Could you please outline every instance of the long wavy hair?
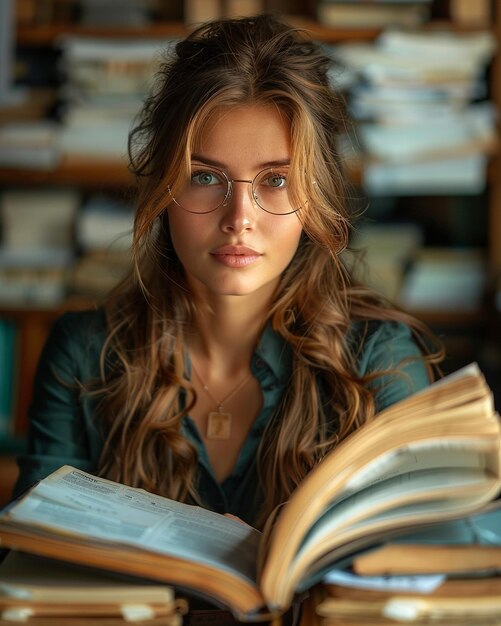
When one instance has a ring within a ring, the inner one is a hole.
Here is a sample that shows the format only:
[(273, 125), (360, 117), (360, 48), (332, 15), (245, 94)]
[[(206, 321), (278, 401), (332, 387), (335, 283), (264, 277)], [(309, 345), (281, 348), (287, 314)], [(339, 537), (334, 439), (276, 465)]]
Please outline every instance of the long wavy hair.
[(309, 471), (329, 450), (375, 414), (373, 390), (380, 372), (361, 378), (357, 372), (357, 346), (350, 342), (350, 330), (355, 321), (368, 333), (370, 324), (381, 319), (408, 323), (422, 350), (431, 377), (441, 352), (424, 326), (352, 279), (339, 254), (347, 247), (350, 229), (345, 178), (337, 148), (337, 137), (345, 128), (343, 101), (329, 83), (330, 60), (305, 34), (270, 16), (216, 21), (203, 25), (177, 44), (163, 64), (129, 141), (130, 165), (137, 178), (139, 191), (134, 227), (133, 270), (105, 302), (108, 336), (102, 352), (99, 413), (106, 426), (107, 436), (100, 463), (100, 474), (183, 501), (198, 502), (195, 447), (181, 434), (180, 423), (196, 401), (195, 392), (186, 377), (185, 346), (195, 311), (182, 266), (171, 243), (166, 215), (169, 199), (189, 173), (191, 154), (203, 127), (216, 108), (251, 103), (274, 104), (286, 117), (291, 127), (291, 194), (307, 207), (298, 211), (304, 231), (295, 257), (282, 275), (266, 322), (293, 348), (292, 379), (262, 438), (258, 456), (258, 466), (265, 500), (256, 523), (259, 527), (275, 507), (284, 502)]

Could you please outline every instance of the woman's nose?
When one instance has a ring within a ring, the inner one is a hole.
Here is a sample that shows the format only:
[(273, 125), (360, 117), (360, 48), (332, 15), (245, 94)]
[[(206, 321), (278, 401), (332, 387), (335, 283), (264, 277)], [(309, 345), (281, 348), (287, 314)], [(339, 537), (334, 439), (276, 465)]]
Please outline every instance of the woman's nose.
[(241, 232), (253, 228), (259, 209), (256, 205), (252, 195), (252, 181), (242, 180), (233, 180), (229, 196), (222, 208), (223, 212), (221, 219), (221, 228), (226, 231), (231, 232)]

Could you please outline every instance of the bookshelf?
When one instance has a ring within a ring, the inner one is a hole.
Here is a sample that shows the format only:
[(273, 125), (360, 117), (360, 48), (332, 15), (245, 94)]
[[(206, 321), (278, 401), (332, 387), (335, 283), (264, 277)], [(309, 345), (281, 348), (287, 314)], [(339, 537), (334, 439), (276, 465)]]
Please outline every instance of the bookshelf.
[(17, 339), (16, 344), (17, 354), (12, 366), (17, 374), (13, 401), (14, 413), (11, 431), (8, 436), (0, 439), (0, 507), (8, 501), (17, 476), (17, 468), (14, 457), (25, 448), (24, 442), (28, 426), (28, 410), (31, 399), (31, 390), (39, 357), (50, 329), (56, 318), (65, 311), (83, 309), (94, 305), (90, 299), (78, 298), (71, 298), (59, 306), (47, 308), (34, 307), (30, 308), (8, 307), (4, 306), (0, 308), (0, 321), (5, 320), (14, 321), (17, 328)]
[[(84, 193), (103, 191), (123, 194), (133, 188), (133, 179), (124, 162), (114, 159), (92, 158), (64, 157), (55, 168), (42, 170), (0, 167), (0, 188), (17, 187), (40, 189), (47, 187), (76, 187)], [(0, 319), (14, 320), (19, 328), (17, 364), (18, 370), (13, 434), (21, 439), (25, 433), (27, 425), (27, 410), (30, 400), (32, 382), (37, 360), (51, 324), (63, 310), (82, 308), (92, 303), (89, 299), (77, 298), (49, 308), (24, 308), (4, 306), (0, 303)], [(21, 24), (16, 31), (18, 45), (42, 50), (53, 47), (62, 35), (67, 34), (118, 39), (158, 39), (183, 36), (188, 30), (181, 20), (160, 20), (146, 27), (89, 27), (73, 23), (51, 22), (35, 25)], [(501, 273), (501, 156), (498, 152), (490, 161), (488, 174), (487, 217), (488, 229), (486, 251), (490, 281), (495, 282)], [(419, 317), (436, 328), (449, 330), (453, 333), (464, 328), (492, 329), (493, 341), (499, 341), (496, 326), (500, 320), (497, 313), (478, 310), (472, 312), (456, 311), (424, 311), (419, 311)], [(310, 32), (316, 39), (328, 43), (359, 41), (371, 42), (380, 33), (380, 29), (362, 28), (337, 30), (320, 25), (314, 20), (314, 3), (309, 3), (309, 10), (290, 16), (289, 22)], [(5, 500), (15, 473), (13, 458), (3, 449), (0, 453), (0, 502)], [(498, 50), (490, 74), (492, 82), (491, 91), (497, 107), (501, 110), (501, 54)], [(429, 29), (440, 29), (446, 26), (463, 31), (465, 27), (442, 21), (435, 21), (425, 27)], [(492, 27), (497, 39), (501, 42), (501, 9), (498, 8), (495, 22)], [(360, 166), (349, 172), (353, 183), (360, 183), (361, 171)], [(51, 102), (50, 93), (44, 93), (42, 103), (48, 107)], [(457, 352), (463, 354), (462, 343)]]
[(181, 22), (170, 21), (153, 23), (147, 26), (135, 27), (130, 26), (115, 28), (111, 26), (95, 27), (72, 24), (45, 24), (33, 26), (20, 25), (17, 29), (16, 39), (19, 45), (42, 47), (52, 46), (57, 39), (63, 35), (72, 35), (111, 38), (119, 38), (128, 39), (132, 38), (155, 39), (170, 37), (181, 37), (188, 33), (187, 27)]
[(99, 159), (95, 160), (71, 157), (62, 160), (54, 169), (42, 170), (0, 167), (0, 186), (20, 186), (73, 185), (79, 188), (99, 189), (116, 189), (121, 190), (131, 187), (134, 183), (132, 175), (128, 171), (126, 163), (114, 160)]

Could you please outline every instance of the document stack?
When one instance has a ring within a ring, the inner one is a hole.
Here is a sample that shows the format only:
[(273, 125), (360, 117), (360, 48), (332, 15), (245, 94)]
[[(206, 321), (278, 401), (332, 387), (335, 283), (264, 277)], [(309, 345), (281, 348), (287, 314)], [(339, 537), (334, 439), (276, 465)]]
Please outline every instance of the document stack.
[(353, 43), (341, 44), (333, 49), (333, 54), (344, 70), (333, 75), (334, 82), (340, 78), (347, 85), (350, 110), (355, 123), (355, 144), (361, 148), (364, 162), (362, 183), (370, 196), (389, 195), (479, 194), (484, 189), (487, 157), (496, 149), (495, 109), (488, 100), (485, 73), (495, 49), (495, 38), (487, 31), (456, 33), (448, 31), (408, 32), (394, 30), (383, 32), (374, 43)]
[(377, 626), (397, 626), (404, 623), (413, 626), (436, 625), (474, 626), (498, 623), (501, 607), (501, 506), (499, 502), (491, 505), (482, 513), (462, 519), (429, 526), (426, 530), (403, 536), (357, 556), (351, 563), (351, 571), (333, 570), (326, 575), (321, 586), (312, 596), (314, 619), (310, 622), (319, 626), (358, 626), (368, 622)]
[(91, 296), (100, 296), (111, 289), (124, 277), (130, 266), (132, 243), (133, 213), (133, 206), (106, 195), (95, 195), (88, 198), (84, 203), (78, 215), (76, 222), (76, 239), (80, 254), (73, 268), (70, 287), (72, 292), (80, 295)]
[(78, 570), (70, 565), (17, 552), (10, 552), (0, 567), (0, 622), (2, 626), (19, 624), (43, 626), (81, 626), (85, 624), (115, 626), (132, 623), (138, 626), (181, 626), (183, 613), (187, 610), (186, 601), (175, 598), (173, 590), (168, 586), (128, 580), (96, 570)]
[(65, 109), (62, 115), (61, 149), (66, 156), (80, 158), (125, 160), (127, 151), (127, 137), (135, 116), (138, 112), (148, 91), (163, 50), (167, 47), (168, 42), (143, 39), (113, 39), (67, 36), (61, 41), (62, 69), (65, 79), (60, 95), (65, 104)]
[(80, 203), (80, 194), (72, 189), (47, 189), (42, 190), (7, 189), (0, 194), (0, 223), (2, 231), (2, 240), (0, 248), (0, 302), (4, 305), (15, 306), (51, 307), (59, 304), (65, 299), (67, 288), (67, 273), (73, 261), (73, 234), (74, 222)]

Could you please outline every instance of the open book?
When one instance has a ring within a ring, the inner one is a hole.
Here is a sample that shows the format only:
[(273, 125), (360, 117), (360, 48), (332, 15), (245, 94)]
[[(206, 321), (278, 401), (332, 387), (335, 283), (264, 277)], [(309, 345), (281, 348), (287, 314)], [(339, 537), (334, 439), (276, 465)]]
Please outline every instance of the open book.
[(259, 619), (265, 612), (278, 615), (288, 609), (296, 593), (314, 584), (334, 564), (365, 547), (377, 545), (397, 533), (441, 520), (454, 519), (480, 510), (501, 491), (501, 431), (499, 417), (494, 410), (492, 395), (476, 365), (471, 365), (390, 407), (345, 440), (313, 469), (262, 534), (246, 525), (198, 507), (178, 503), (165, 498), (99, 478), (67, 466), (50, 475), (0, 514), (0, 542), (3, 547), (133, 575), (193, 591), (231, 609), (239, 619)]

